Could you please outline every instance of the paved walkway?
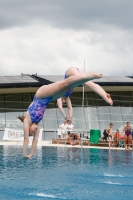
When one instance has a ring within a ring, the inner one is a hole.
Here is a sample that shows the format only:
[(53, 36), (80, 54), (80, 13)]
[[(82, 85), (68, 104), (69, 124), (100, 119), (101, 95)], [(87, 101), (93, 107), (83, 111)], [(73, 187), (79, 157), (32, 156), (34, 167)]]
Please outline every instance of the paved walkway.
[[(80, 147), (85, 148), (89, 148), (104, 149), (110, 149), (107, 147), (91, 146), (84, 146), (78, 145), (74, 146), (65, 144), (52, 144), (52, 141), (39, 141), (37, 145), (38, 146), (45, 146), (60, 147), (64, 147), (69, 148), (67, 147), (71, 148), (69, 147), (74, 148), (82, 148)], [(15, 145), (13, 146), (23, 145), (23, 142), (19, 142), (15, 141), (17, 142), (11, 141), (0, 141), (0, 145)], [(124, 148), (112, 147), (110, 148), (113, 150), (125, 150)], [(31, 145), (31, 142), (29, 142), (29, 145)]]

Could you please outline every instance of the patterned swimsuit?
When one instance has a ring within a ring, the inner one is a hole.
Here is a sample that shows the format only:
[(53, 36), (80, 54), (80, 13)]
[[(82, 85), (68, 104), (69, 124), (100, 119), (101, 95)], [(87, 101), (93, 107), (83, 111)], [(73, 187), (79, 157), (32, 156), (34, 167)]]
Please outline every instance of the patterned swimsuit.
[[(64, 95), (62, 96), (66, 97), (70, 96), (73, 92), (73, 89), (71, 89)], [(67, 79), (68, 77), (66, 74), (68, 70), (67, 70), (64, 76), (64, 79)], [(77, 70), (79, 70), (78, 67)]]
[(37, 96), (34, 96), (33, 102), (31, 106), (30, 105), (27, 111), (29, 112), (31, 119), (32, 122), (39, 123), (42, 119), (46, 108), (50, 101), (51, 101), (52, 97), (45, 98), (43, 99), (39, 99), (35, 97)]

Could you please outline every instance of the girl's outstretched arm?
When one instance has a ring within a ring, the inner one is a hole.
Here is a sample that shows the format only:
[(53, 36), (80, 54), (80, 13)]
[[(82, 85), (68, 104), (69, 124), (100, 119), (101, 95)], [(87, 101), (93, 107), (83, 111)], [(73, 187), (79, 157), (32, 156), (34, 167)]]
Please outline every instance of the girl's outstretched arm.
[(26, 157), (27, 157), (27, 151), (29, 139), (29, 124), (27, 120), (28, 119), (25, 119), (23, 125), (24, 135), (23, 148), (23, 158)]
[(106, 93), (102, 87), (95, 83), (91, 81), (89, 81), (84, 84), (84, 85), (90, 88), (104, 99), (108, 104), (113, 105), (113, 102), (110, 96), (110, 94)]
[(31, 153), (27, 156), (30, 160), (33, 155), (37, 144), (40, 131), (40, 128), (38, 124), (38, 128), (36, 132), (35, 134), (34, 132), (34, 135), (31, 148), (30, 152)]
[(65, 100), (66, 103), (68, 108), (68, 115), (66, 115), (65, 111), (62, 105), (62, 98), (57, 99), (57, 104), (60, 111), (64, 118), (64, 119), (70, 121), (68, 120), (72, 120), (73, 110), (70, 98), (68, 97), (66, 97)]

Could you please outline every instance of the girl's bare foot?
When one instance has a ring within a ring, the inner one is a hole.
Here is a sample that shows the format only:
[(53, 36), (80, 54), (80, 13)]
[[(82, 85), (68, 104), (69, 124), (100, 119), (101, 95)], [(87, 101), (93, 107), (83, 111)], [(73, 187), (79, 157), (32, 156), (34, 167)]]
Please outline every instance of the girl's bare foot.
[(106, 94), (103, 98), (106, 102), (112, 106), (113, 104), (113, 102), (111, 98), (110, 94), (106, 93)]
[(102, 74), (98, 74), (94, 72), (89, 72), (87, 75), (87, 77), (91, 79), (95, 79), (102, 78)]

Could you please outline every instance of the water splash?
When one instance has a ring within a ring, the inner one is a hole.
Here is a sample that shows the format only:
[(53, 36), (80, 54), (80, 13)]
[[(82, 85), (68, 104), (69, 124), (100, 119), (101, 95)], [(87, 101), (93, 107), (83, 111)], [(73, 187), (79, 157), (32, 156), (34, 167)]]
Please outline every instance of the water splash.
[(29, 196), (36, 196), (41, 197), (54, 198), (58, 198), (55, 196), (50, 194), (40, 193), (29, 193)]
[(127, 177), (122, 175), (118, 174), (120, 175), (110, 174), (104, 174), (105, 177), (119, 177), (124, 178)]
[(124, 185), (122, 186), (126, 185), (118, 182), (113, 182), (109, 181), (107, 182), (103, 182), (104, 184), (115, 185), (119, 185), (121, 186)]
[(54, 195), (42, 193), (29, 193), (29, 196), (44, 197), (51, 198), (56, 199), (56, 198), (60, 199), (64, 199), (65, 200), (67, 198), (59, 197), (58, 197)]

